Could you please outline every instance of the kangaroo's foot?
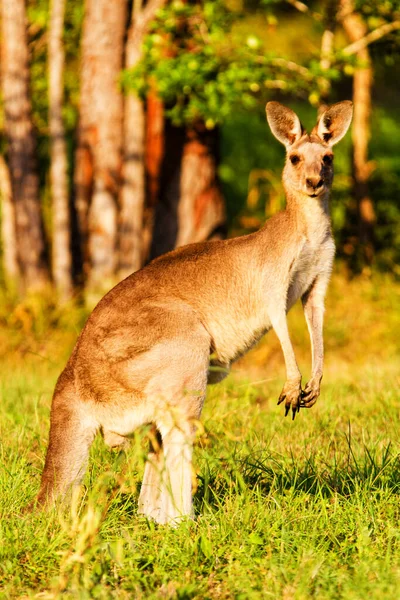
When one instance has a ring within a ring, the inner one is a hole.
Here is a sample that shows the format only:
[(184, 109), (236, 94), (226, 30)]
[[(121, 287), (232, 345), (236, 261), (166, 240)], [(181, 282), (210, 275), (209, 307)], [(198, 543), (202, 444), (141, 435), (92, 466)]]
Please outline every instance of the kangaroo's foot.
[(292, 407), (292, 419), (294, 419), (297, 412), (299, 412), (301, 404), (301, 397), (302, 393), (301, 384), (301, 380), (290, 380), (286, 382), (282, 391), (279, 397), (278, 404), (279, 405), (283, 402), (285, 402), (285, 416), (287, 416)]
[(320, 394), (320, 386), (321, 378), (312, 378), (306, 385), (304, 391), (303, 389), (300, 405), (302, 407), (309, 408), (313, 406), (316, 402)]

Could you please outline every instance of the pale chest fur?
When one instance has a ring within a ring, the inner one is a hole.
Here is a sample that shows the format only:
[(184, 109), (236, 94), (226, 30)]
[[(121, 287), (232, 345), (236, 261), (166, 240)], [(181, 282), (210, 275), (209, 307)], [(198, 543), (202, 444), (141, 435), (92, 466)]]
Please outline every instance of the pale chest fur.
[(208, 327), (213, 339), (212, 349), (216, 359), (222, 363), (228, 364), (247, 352), (262, 336), (269, 329), (270, 324), (264, 301), (259, 297), (260, 293), (253, 293), (249, 292), (245, 299), (238, 303), (228, 301), (221, 311), (216, 310), (210, 317), (208, 323)]
[(329, 278), (332, 267), (335, 250), (334, 239), (329, 231), (323, 239), (312, 242), (305, 237), (302, 244), (298, 255), (291, 266), (289, 276), (289, 284), (287, 296), (287, 310), (290, 310), (294, 303), (304, 295), (309, 290), (316, 278), (321, 276)]
[(217, 342), (215, 354), (219, 361), (226, 364), (235, 361), (257, 343), (270, 327), (270, 323), (267, 313), (261, 311), (246, 318), (242, 318), (219, 331), (220, 335), (216, 336)]

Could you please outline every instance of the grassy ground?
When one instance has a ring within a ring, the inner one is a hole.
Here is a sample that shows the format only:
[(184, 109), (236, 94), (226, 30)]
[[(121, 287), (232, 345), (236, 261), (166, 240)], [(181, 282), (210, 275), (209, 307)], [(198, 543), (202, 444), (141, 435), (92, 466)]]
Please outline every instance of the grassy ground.
[[(196, 598), (363, 599), (398, 598), (400, 586), (400, 487), (399, 390), (400, 286), (382, 278), (348, 281), (338, 273), (333, 280), (327, 303), (326, 337), (326, 367), (322, 396), (314, 408), (299, 415), (294, 422), (283, 417), (283, 410), (275, 404), (285, 376), (279, 344), (272, 333), (236, 367), (224, 384), (210, 388), (196, 450), (197, 488), (195, 496), (196, 520), (174, 529), (154, 525), (136, 516), (136, 506), (143, 465), (144, 432), (138, 433), (126, 455), (108, 452), (99, 438), (94, 444), (83, 498), (74, 501), (71, 511), (29, 515), (22, 510), (37, 492), (47, 439), (49, 409), (53, 387), (85, 315), (76, 309), (44, 310), (35, 300), (17, 306), (4, 298), (0, 315), (1, 393), (0, 434), (0, 598)], [(305, 379), (309, 374), (309, 342), (300, 307), (290, 314), (290, 329)]]

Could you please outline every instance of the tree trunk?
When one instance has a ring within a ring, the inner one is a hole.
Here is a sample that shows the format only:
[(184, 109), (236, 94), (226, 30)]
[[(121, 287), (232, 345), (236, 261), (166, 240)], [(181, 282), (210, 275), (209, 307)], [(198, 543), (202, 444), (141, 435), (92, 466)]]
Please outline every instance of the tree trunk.
[(0, 184), (2, 204), (1, 205), (1, 229), (3, 261), (4, 272), (6, 283), (11, 286), (16, 286), (20, 276), (17, 256), (17, 244), (15, 226), (15, 208), (12, 199), (12, 193), (10, 175), (8, 167), (3, 156), (0, 155)]
[[(120, 280), (142, 267), (142, 236), (143, 214), (145, 199), (145, 167), (144, 162), (145, 128), (145, 118), (143, 102), (131, 93), (125, 98), (124, 147), (123, 178), (120, 199), (121, 209), (119, 227), (119, 276)], [(129, 40), (127, 46), (127, 55), (129, 55)]]
[(89, 270), (88, 243), (88, 215), (93, 186), (93, 149), (96, 142), (96, 121), (93, 107), (95, 100), (93, 88), (93, 79), (96, 62), (93, 56), (97, 42), (95, 29), (92, 25), (92, 2), (87, 0), (85, 4), (85, 15), (83, 25), (81, 48), (80, 87), (79, 119), (77, 133), (77, 140), (74, 170), (74, 207), (76, 211), (79, 254), (78, 260), (84, 282), (87, 278)]
[(36, 162), (36, 143), (32, 121), (32, 114), (29, 90), (29, 76), (25, 5), (24, 0), (2, 0), (2, 88), (3, 92), (5, 131), (8, 143), (8, 151), (12, 193), (15, 210), (15, 217), (17, 240), (17, 257), (25, 289), (40, 289), (49, 282), (49, 273), (46, 261), (44, 232), (41, 211), (39, 191), (39, 181)]
[[(334, 38), (334, 33), (336, 22), (337, 0), (329, 0), (326, 5), (325, 10), (325, 28), (321, 40), (320, 63), (321, 70), (325, 71), (330, 68), (333, 54)], [(331, 89), (331, 81), (325, 77), (321, 76), (318, 80), (318, 84), (320, 96), (319, 102), (321, 107), (328, 100)]]
[(182, 161), (180, 187), (180, 200), (178, 208), (178, 231), (176, 246), (197, 242), (216, 237), (220, 237), (225, 225), (225, 210), (224, 201), (217, 180), (218, 146), (218, 130), (208, 131), (202, 124), (187, 131)]
[[(355, 69), (353, 84), (353, 95), (354, 111), (352, 129), (353, 151), (353, 169), (354, 193), (357, 204), (359, 227), (359, 238), (363, 254), (363, 258), (368, 264), (372, 262), (374, 251), (374, 228), (376, 219), (373, 203), (369, 193), (368, 180), (373, 168), (373, 163), (368, 161), (368, 147), (370, 135), (371, 97), (373, 79), (373, 72), (368, 47), (364, 47), (358, 51), (357, 58), (361, 66)], [(343, 27), (350, 41), (355, 43), (367, 34), (367, 28), (361, 16), (355, 12), (353, 0), (341, 0), (341, 6)]]
[(165, 148), (160, 177), (159, 196), (158, 201), (154, 210), (154, 221), (151, 242), (150, 254), (149, 258), (152, 259), (175, 248), (178, 232), (178, 206), (180, 198), (180, 188), (181, 168), (185, 138), (185, 131), (183, 127), (175, 127), (166, 119), (164, 130), (164, 140)]
[(80, 219), (80, 227), (84, 237), (87, 236), (88, 276), (88, 287), (95, 293), (102, 293), (111, 287), (116, 278), (117, 262), (117, 205), (120, 186), (122, 141), (122, 120), (123, 106), (122, 95), (118, 86), (118, 77), (123, 66), (123, 49), (127, 12), (127, 1), (113, 2), (106, 0), (87, 0), (84, 27), (82, 55), (82, 68), (81, 115), (78, 148), (78, 164), (76, 178), (76, 204)]
[(51, 189), (53, 229), (52, 266), (53, 278), (58, 292), (61, 299), (66, 300), (71, 296), (73, 287), (72, 282), (71, 227), (69, 200), (68, 170), (66, 141), (62, 113), (63, 91), (64, 53), (62, 38), (65, 7), (65, 0), (51, 0), (51, 6), (49, 38), (49, 119), (51, 150)]
[[(146, 179), (146, 202), (144, 214), (142, 245), (142, 259), (144, 263), (149, 259), (153, 233), (154, 232), (155, 216), (159, 200), (164, 156), (165, 152), (165, 129), (164, 106), (155, 89), (150, 90), (146, 99), (146, 124), (145, 157)], [(173, 152), (177, 149), (171, 148), (170, 151)]]
[[(124, 110), (124, 137), (123, 178), (120, 198), (121, 210), (120, 215), (119, 238), (120, 253), (119, 276), (122, 279), (142, 266), (144, 253), (143, 246), (143, 224), (146, 193), (145, 166), (145, 114), (143, 102), (133, 94), (129, 94), (125, 99)], [(165, 4), (167, 0), (150, 0), (143, 9), (141, 0), (136, 0), (133, 4), (132, 22), (128, 34), (125, 65), (127, 69), (133, 68), (139, 61), (142, 55), (141, 46), (149, 24), (154, 17), (156, 11)]]
[(147, 120), (146, 127), (146, 148), (145, 161), (147, 181), (147, 192), (149, 205), (153, 207), (157, 204), (160, 188), (160, 177), (164, 152), (164, 106), (155, 89), (150, 90), (146, 99)]
[(160, 197), (156, 212), (151, 257), (155, 257), (176, 247), (222, 236), (225, 226), (225, 210), (223, 198), (217, 181), (218, 145), (218, 130), (208, 131), (202, 122), (189, 129), (176, 128), (167, 122), (166, 127), (166, 142)]

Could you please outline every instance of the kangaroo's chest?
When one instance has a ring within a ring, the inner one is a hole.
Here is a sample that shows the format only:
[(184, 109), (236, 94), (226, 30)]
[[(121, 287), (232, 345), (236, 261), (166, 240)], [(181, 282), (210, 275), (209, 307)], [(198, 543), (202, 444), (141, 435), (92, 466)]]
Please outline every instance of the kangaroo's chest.
[(335, 251), (334, 241), (330, 234), (323, 240), (318, 243), (313, 243), (307, 240), (305, 240), (298, 256), (293, 263), (289, 276), (290, 280), (288, 295), (287, 309), (289, 310), (293, 305), (311, 286), (317, 277), (322, 273), (330, 273)]
[(254, 346), (270, 327), (268, 316), (265, 311), (259, 309), (250, 314), (245, 310), (241, 313), (237, 311), (232, 319), (232, 312), (228, 309), (220, 314), (218, 320), (210, 320), (209, 325), (212, 333), (213, 345), (213, 352), (215, 356), (220, 362), (228, 364), (236, 360)]

